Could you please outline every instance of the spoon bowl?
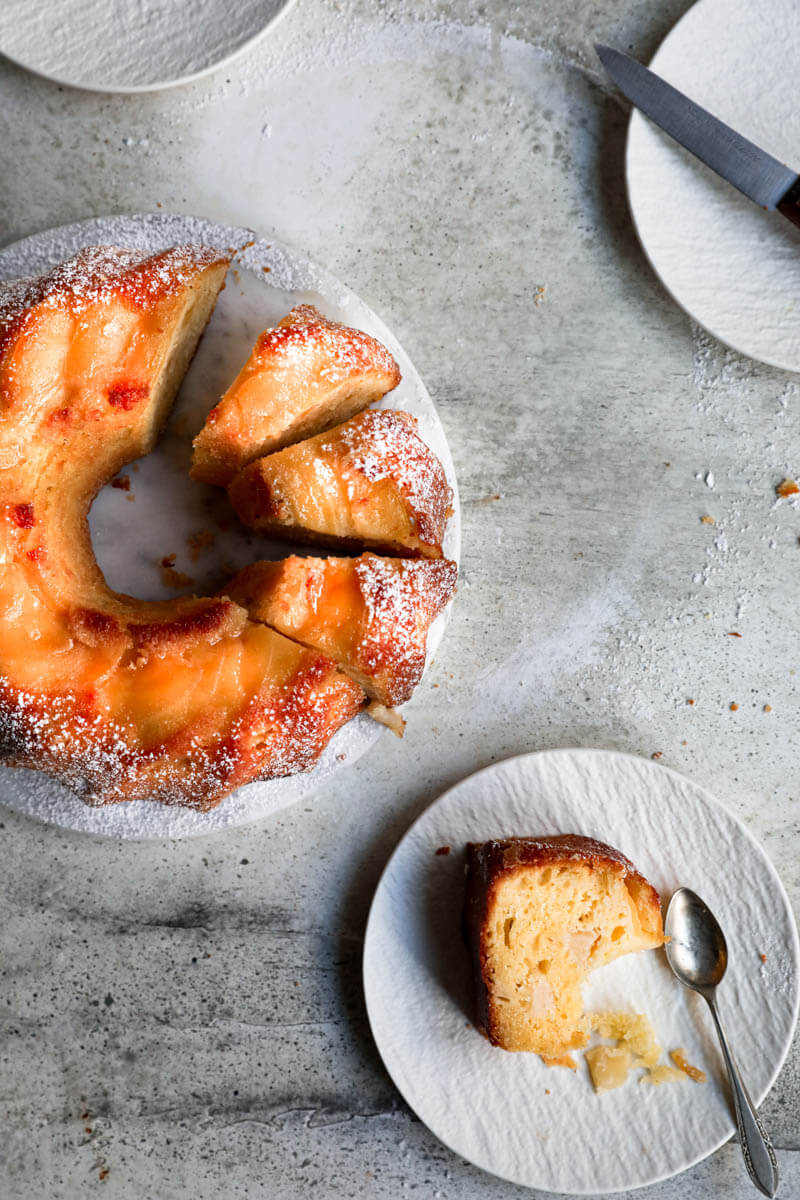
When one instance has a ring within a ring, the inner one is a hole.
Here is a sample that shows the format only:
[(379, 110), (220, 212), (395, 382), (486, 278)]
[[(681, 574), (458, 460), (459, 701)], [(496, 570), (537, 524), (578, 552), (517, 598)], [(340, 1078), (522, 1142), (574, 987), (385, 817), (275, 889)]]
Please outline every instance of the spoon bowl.
[(669, 940), (665, 948), (670, 967), (678, 979), (687, 986), (701, 992), (719, 985), (725, 975), (728, 959), (727, 943), (723, 931), (713, 914), (701, 898), (688, 888), (681, 888), (672, 896), (665, 923), (665, 934)]

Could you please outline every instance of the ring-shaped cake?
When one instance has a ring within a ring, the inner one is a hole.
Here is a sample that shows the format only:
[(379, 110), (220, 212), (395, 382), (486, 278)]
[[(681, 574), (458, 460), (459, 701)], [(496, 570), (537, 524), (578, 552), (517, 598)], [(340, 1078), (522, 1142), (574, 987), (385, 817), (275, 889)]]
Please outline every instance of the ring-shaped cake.
[(223, 596), (148, 602), (110, 590), (95, 560), (86, 518), (95, 493), (128, 462), (152, 449), (225, 279), (228, 258), (203, 247), (183, 246), (150, 256), (108, 247), (91, 247), (42, 278), (4, 285), (0, 297), (0, 760), (48, 772), (94, 804), (142, 798), (209, 809), (234, 788), (254, 779), (285, 775), (311, 766), (334, 732), (364, 703), (363, 691), (328, 659), (249, 619), (246, 610)]

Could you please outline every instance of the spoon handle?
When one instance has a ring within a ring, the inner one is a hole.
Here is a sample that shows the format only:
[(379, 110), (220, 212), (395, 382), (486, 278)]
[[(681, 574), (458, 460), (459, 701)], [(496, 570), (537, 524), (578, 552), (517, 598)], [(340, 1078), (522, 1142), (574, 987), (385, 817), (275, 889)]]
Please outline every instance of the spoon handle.
[(717, 1008), (714, 995), (710, 993), (705, 995), (714, 1020), (727, 1070), (734, 1101), (735, 1113), (741, 1147), (747, 1170), (753, 1182), (762, 1193), (769, 1197), (774, 1197), (778, 1184), (777, 1162), (772, 1145), (746, 1089), (733, 1059)]

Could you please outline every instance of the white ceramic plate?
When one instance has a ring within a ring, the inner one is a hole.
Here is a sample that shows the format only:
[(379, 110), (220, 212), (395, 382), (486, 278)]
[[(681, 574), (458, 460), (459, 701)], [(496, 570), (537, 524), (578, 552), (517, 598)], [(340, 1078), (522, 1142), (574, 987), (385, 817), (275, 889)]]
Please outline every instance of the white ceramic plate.
[(179, 0), (24, 0), (4, 0), (0, 7), (0, 52), (16, 63), (58, 83), (101, 92), (140, 92), (167, 87), (192, 80), (228, 63), (264, 35), (295, 0)]
[[(678, 885), (692, 886), (711, 906), (727, 934), (731, 962), (718, 998), (744, 1078), (757, 1103), (763, 1100), (785, 1059), (797, 1018), (800, 950), (789, 900), (767, 856), (739, 821), (708, 793), (677, 773), (632, 756), (593, 750), (561, 750), (518, 757), (481, 771), (445, 794), (418, 819), (398, 846), (380, 881), (369, 917), (364, 952), (364, 981), (370, 1025), (385, 1065), (410, 1107), (451, 1150), (486, 1170), (518, 1184), (569, 1194), (612, 1192), (645, 1185), (673, 1175), (711, 1153), (731, 1136), (735, 1126), (721, 1086), (722, 1064), (703, 1000), (674, 981), (662, 951), (629, 956), (597, 971), (584, 991), (588, 1009), (615, 1008), (649, 1013), (665, 1051), (683, 1045), (690, 1060), (709, 1071), (708, 1083), (681, 1082), (657, 1087), (639, 1085), (634, 1078), (602, 1097), (594, 1094), (582, 1061), (577, 1073), (544, 1066), (536, 1054), (512, 1054), (491, 1046), (472, 1026), (467, 961), (460, 934), (465, 842), (514, 835), (580, 833), (604, 840), (626, 853), (666, 899)], [(447, 857), (435, 854), (442, 845), (452, 847)]]
[[(652, 265), (677, 302), (700, 324), (729, 346), (763, 362), (800, 372), (800, 231), (778, 214), (763, 212), (635, 111), (631, 117), (627, 149), (627, 179), (631, 209), (638, 234)], [(699, 0), (673, 28), (649, 64), (654, 71), (767, 151), (800, 171), (800, 110), (796, 96), (800, 34), (800, 8), (795, 0)]]
[[(38, 274), (92, 243), (114, 244), (152, 251), (188, 241), (237, 250), (225, 287), (179, 395), (169, 424), (154, 452), (123, 472), (131, 480), (129, 493), (107, 485), (96, 500), (89, 517), (96, 555), (112, 588), (152, 600), (178, 595), (162, 582), (160, 558), (176, 553), (175, 568), (193, 581), (184, 590), (210, 594), (235, 570), (259, 558), (281, 558), (292, 551), (239, 526), (222, 490), (190, 481), (191, 438), (248, 356), (259, 332), (277, 321), (298, 303), (313, 302), (329, 317), (366, 330), (388, 345), (400, 365), (403, 382), (382, 402), (385, 407), (405, 409), (417, 416), (420, 434), (442, 461), (455, 497), (444, 544), (445, 556), (458, 561), (460, 546), (460, 512), (452, 458), (434, 406), (410, 359), (379, 319), (353, 293), (324, 270), (272, 239), (259, 239), (251, 230), (222, 226), (199, 218), (159, 214), (99, 218), (41, 233), (0, 250), (0, 280)], [(109, 836), (137, 838), (200, 835), (257, 819), (314, 793), (332, 770), (354, 761), (381, 735), (381, 727), (362, 713), (337, 733), (312, 772), (245, 786), (207, 813), (141, 801), (90, 809), (64, 788), (36, 772), (0, 768), (0, 804), (65, 827)], [(428, 661), (435, 654), (450, 612), (446, 611), (434, 622), (428, 637)], [(206, 530), (215, 533), (214, 545), (193, 551), (187, 539)]]

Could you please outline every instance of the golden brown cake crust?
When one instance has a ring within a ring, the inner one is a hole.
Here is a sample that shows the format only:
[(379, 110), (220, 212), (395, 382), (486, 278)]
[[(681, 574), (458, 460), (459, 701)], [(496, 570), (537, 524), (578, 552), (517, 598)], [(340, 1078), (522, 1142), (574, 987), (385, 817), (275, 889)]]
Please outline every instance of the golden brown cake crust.
[(447, 519), (451, 513), (452, 495), (441, 462), (419, 436), (415, 416), (395, 410), (368, 410), (321, 434), (253, 462), (235, 477), (228, 490), (232, 503), (241, 521), (270, 535), (343, 549), (366, 548), (386, 554), (440, 558)]
[(47, 771), (95, 804), (143, 797), (207, 809), (240, 784), (310, 767), (335, 730), (364, 703), (363, 692), (328, 660), (249, 620), (246, 611), (228, 598), (191, 596), (152, 604), (110, 591), (93, 556), (86, 515), (95, 493), (123, 464), (151, 450), (223, 283), (229, 260), (212, 249), (185, 245), (150, 256), (111, 247), (92, 247), (40, 279), (0, 285), (0, 652), (0, 755), (6, 763)]
[(433, 620), (445, 607), (454, 593), (458, 566), (447, 560), (397, 560), (366, 553), (358, 558), (304, 558), (293, 556), (278, 562), (258, 562), (243, 569), (223, 591), (247, 609), (251, 617), (328, 656), (359, 683), (369, 696), (390, 707), (407, 701), (420, 679), (425, 665), (427, 632)]
[(212, 409), (194, 443), (192, 478), (226, 487), (239, 470), (254, 459), (311, 436), (346, 419), (397, 386), (401, 377), (397, 363), (384, 345), (363, 331), (330, 320), (311, 305), (301, 305), (292, 310), (275, 328), (262, 332), (247, 363), (217, 405)]
[(69, 308), (74, 314), (112, 298), (124, 301), (127, 306), (141, 311), (177, 293), (195, 278), (198, 270), (229, 263), (228, 257), (211, 248), (195, 244), (187, 244), (152, 255), (143, 255), (138, 251), (101, 245), (88, 247), (42, 276), (0, 283), (0, 360), (4, 356), (11, 342), (22, 333), (39, 308)]
[(493, 1025), (490, 998), (486, 984), (486, 968), (487, 954), (485, 940), (486, 919), (501, 881), (528, 867), (569, 865), (577, 862), (586, 864), (591, 868), (606, 868), (637, 882), (640, 902), (651, 909), (654, 923), (661, 924), (661, 902), (658, 893), (627, 857), (613, 846), (576, 833), (542, 837), (514, 837), (467, 844), (467, 880), (463, 913), (463, 931), (470, 958), (476, 1018), (480, 1029), (493, 1044), (499, 1044)]

